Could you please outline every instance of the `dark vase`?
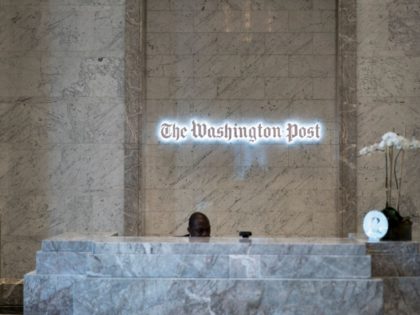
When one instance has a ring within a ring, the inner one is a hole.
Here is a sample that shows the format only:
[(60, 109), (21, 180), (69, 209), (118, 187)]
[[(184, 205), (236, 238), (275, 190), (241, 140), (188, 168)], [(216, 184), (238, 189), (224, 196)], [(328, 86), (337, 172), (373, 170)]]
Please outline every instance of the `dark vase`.
[(382, 211), (387, 218), (389, 226), (387, 234), (381, 240), (396, 241), (411, 241), (412, 237), (412, 222), (409, 217), (402, 217), (398, 211), (394, 208), (387, 205)]

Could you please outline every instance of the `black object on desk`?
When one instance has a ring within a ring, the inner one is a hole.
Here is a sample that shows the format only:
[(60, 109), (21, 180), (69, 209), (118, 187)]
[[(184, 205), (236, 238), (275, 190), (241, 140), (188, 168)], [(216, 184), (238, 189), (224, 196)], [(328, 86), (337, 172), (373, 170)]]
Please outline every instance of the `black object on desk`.
[(248, 237), (252, 236), (252, 232), (250, 231), (240, 231), (239, 234), (240, 237), (245, 238), (250, 238)]

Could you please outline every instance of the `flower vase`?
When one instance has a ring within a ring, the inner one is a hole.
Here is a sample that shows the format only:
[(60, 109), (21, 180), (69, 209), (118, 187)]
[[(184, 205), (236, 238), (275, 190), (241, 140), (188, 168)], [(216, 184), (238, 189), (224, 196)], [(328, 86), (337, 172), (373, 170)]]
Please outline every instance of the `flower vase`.
[(382, 211), (387, 218), (389, 227), (386, 235), (381, 239), (387, 241), (410, 241), (412, 238), (412, 222), (409, 217), (402, 217), (398, 211), (394, 208), (389, 206), (388, 205)]

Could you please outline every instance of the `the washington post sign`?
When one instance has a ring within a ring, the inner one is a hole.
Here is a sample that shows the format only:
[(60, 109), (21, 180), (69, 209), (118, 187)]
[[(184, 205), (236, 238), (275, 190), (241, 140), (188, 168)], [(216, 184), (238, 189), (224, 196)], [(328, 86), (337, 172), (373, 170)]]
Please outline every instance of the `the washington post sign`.
[(270, 124), (263, 122), (242, 123), (230, 121), (212, 122), (196, 119), (192, 119), (189, 123), (184, 123), (176, 121), (162, 120), (158, 125), (156, 132), (160, 141), (166, 143), (197, 142), (207, 142), (224, 143), (226, 144), (243, 142), (241, 143), (257, 144), (262, 142), (292, 144), (299, 143), (313, 143), (320, 142), (322, 138), (323, 132), (322, 124), (318, 121), (301, 123), (303, 122), (288, 121), (281, 123)]

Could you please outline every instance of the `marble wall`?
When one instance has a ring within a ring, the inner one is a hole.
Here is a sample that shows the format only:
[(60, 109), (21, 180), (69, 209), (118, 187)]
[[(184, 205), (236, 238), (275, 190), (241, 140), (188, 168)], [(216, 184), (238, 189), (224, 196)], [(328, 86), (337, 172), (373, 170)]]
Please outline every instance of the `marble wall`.
[(124, 144), (124, 0), (87, 0), (82, 1), (56, 0), (24, 0), (20, 1), (0, 0), (0, 199), (1, 221), (1, 277), (20, 277), (34, 267), (35, 255), (42, 238), (68, 231), (116, 231), (123, 232)]
[[(420, 35), (418, 31), (420, 26), (420, 3), (416, 0), (365, 0), (357, 2), (357, 17), (358, 57), (357, 61), (358, 87), (358, 144), (360, 148), (378, 141), (383, 133), (394, 130), (399, 133), (408, 137), (414, 136), (420, 140)], [(363, 215), (367, 210), (384, 208), (385, 202), (384, 177), (384, 156), (379, 154), (366, 157), (358, 157), (358, 201), (359, 227)], [(401, 211), (403, 215), (410, 215), (414, 221), (413, 232), (415, 238), (419, 239), (420, 208), (419, 181), (420, 167), (419, 160), (420, 152), (410, 152), (405, 158), (405, 175), (402, 188), (402, 198)]]
[[(145, 121), (147, 125), (143, 140), (143, 186), (145, 222), (145, 235), (185, 234), (188, 216), (195, 211), (202, 211), (210, 217), (213, 235), (235, 235), (238, 230), (251, 230), (256, 235), (315, 235), (322, 236), (339, 234), (339, 215), (336, 209), (336, 190), (338, 150), (335, 109), (335, 57), (336, 15), (335, 0), (230, 1), (212, 0), (206, 1), (188, 0), (182, 1), (156, 0), (147, 2), (146, 64), (147, 75), (146, 108)], [(325, 136), (321, 143), (289, 146), (280, 144), (234, 145), (184, 143), (180, 145), (160, 143), (156, 135), (157, 124), (164, 118), (187, 121), (193, 117), (218, 122), (228, 119), (242, 122), (259, 119), (269, 122), (284, 121), (288, 119), (314, 120), (318, 119), (325, 124)]]
[[(257, 235), (339, 235), (352, 230), (355, 225), (351, 206), (357, 204), (358, 226), (364, 213), (370, 209), (383, 207), (385, 197), (383, 191), (382, 156), (357, 158), (357, 169), (342, 154), (341, 162), (357, 173), (357, 200), (349, 200), (344, 216), (337, 192), (339, 175), (339, 123), (335, 95), (336, 77), (336, 0), (149, 0), (145, 9), (141, 0), (0, 0), (0, 158), (1, 276), (17, 277), (34, 268), (35, 253), (42, 238), (67, 231), (81, 232), (112, 231), (128, 234), (168, 235), (185, 233), (189, 213), (198, 210), (207, 213), (212, 223), (213, 235), (236, 234), (237, 230), (250, 229)], [(350, 124), (357, 124), (358, 135), (348, 144), (362, 146), (376, 142), (384, 132), (391, 129), (420, 138), (419, 122), (420, 72), (419, 3), (415, 0), (358, 0), (357, 5), (357, 117)], [(160, 144), (155, 135), (156, 124), (163, 118), (187, 119), (197, 117), (217, 121), (228, 119), (239, 121), (261, 118), (269, 122), (294, 118), (323, 120), (326, 130), (322, 144), (288, 146), (280, 145)], [(410, 153), (406, 158), (406, 174), (403, 189), (402, 213), (414, 217), (414, 237), (420, 237), (417, 155)]]

